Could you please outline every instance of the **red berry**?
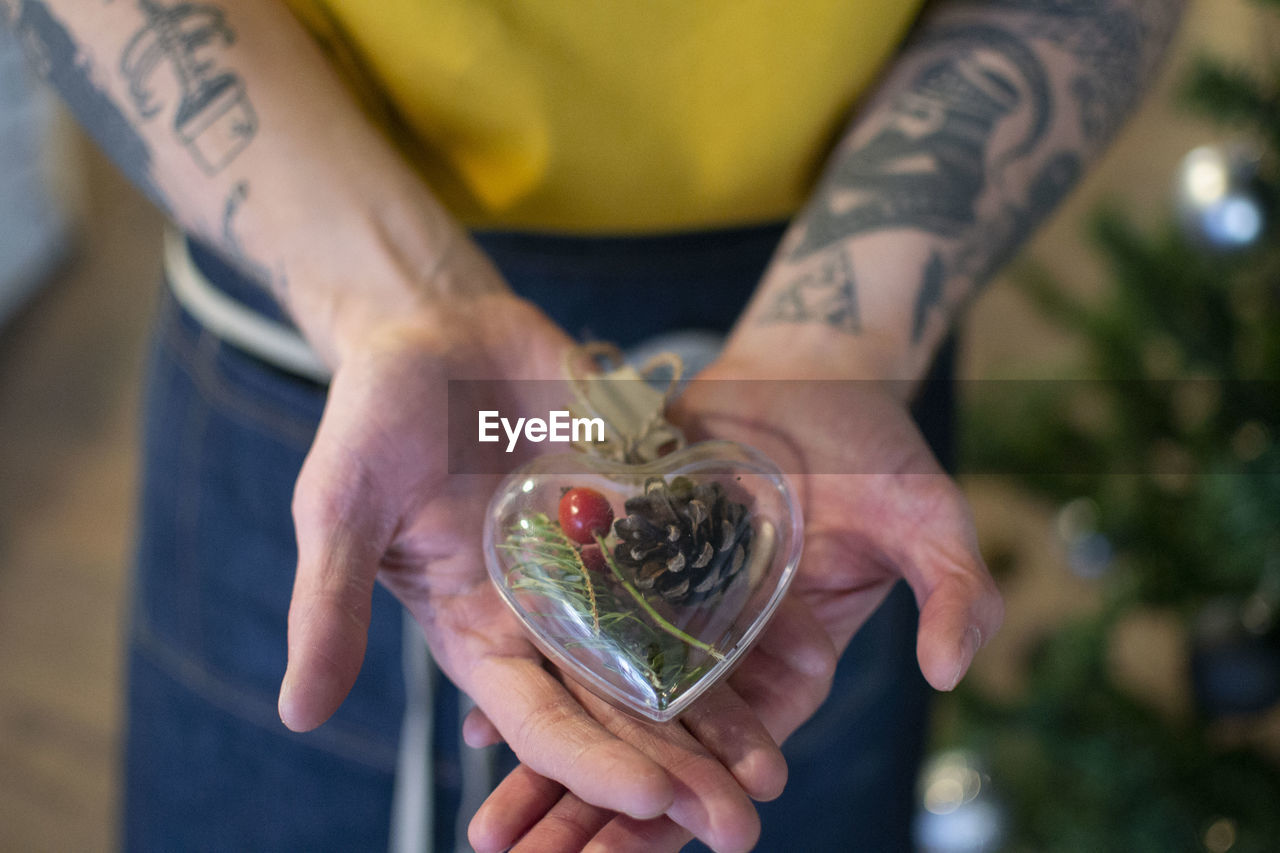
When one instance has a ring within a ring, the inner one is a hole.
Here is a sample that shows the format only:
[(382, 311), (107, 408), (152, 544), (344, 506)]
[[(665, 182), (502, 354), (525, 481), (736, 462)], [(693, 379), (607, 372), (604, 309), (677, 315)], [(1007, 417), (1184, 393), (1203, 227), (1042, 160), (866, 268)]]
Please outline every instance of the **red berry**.
[(607, 499), (599, 492), (590, 488), (578, 487), (567, 490), (560, 500), (558, 516), (560, 525), (567, 538), (577, 543), (585, 545), (594, 542), (594, 534), (607, 535), (614, 516), (613, 511)]
[(595, 544), (583, 546), (580, 552), (580, 558), (585, 568), (592, 573), (603, 573), (607, 571), (607, 568), (604, 555), (599, 546)]

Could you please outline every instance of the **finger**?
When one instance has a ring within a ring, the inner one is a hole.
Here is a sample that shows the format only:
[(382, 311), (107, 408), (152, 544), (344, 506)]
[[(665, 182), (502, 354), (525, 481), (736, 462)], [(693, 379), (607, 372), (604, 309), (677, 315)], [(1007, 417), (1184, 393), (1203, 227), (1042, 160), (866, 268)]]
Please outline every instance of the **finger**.
[(618, 737), (639, 749), (666, 769), (675, 797), (664, 813), (713, 848), (734, 847), (745, 837), (754, 839), (759, 830), (759, 819), (754, 806), (742, 787), (722, 763), (694, 738), (688, 729), (676, 722), (660, 724), (640, 720), (617, 711), (583, 687), (570, 681), (567, 686), (586, 709)]
[(1003, 618), (1003, 605), (999, 594), (984, 569), (981, 576), (968, 572), (948, 575), (930, 586), (920, 611), (917, 648), (920, 667), (926, 679), (935, 689), (946, 691), (954, 689), (968, 671), (977, 652), (999, 627)]
[(749, 797), (761, 801), (773, 800), (780, 795), (786, 782), (787, 768), (783, 755), (767, 729), (745, 701), (726, 683), (707, 691), (680, 719), (688, 730), (733, 776)]
[(668, 818), (694, 835), (715, 850), (750, 850), (761, 832), (759, 816), (749, 798), (720, 764), (708, 755), (705, 760), (688, 760), (686, 765), (672, 770), (674, 801), (666, 813)]
[(797, 595), (788, 595), (783, 598), (766, 628), (752, 648), (752, 652), (759, 650), (777, 659), (802, 678), (818, 683), (829, 682), (834, 675), (838, 654), (829, 635), (807, 604)]
[[(759, 702), (748, 703), (755, 712), (763, 711), (763, 723), (772, 733), (770, 739), (781, 739), (803, 721), (827, 694), (837, 658), (831, 641), (805, 605), (793, 597), (785, 598), (743, 667), (734, 676), (735, 683), (742, 679), (764, 698)], [(669, 820), (639, 821), (618, 817), (611, 823), (603, 842), (624, 849), (678, 850), (690, 838), (690, 831)], [(579, 849), (573, 845), (597, 830), (612, 814), (602, 809), (559, 809), (546, 827), (539, 822), (530, 836), (549, 849)], [(500, 823), (495, 817), (517, 807), (521, 789), (509, 777), (476, 817), (483, 823), (476, 838), (496, 850), (513, 843), (524, 830), (527, 816), (513, 816), (509, 823)], [(719, 743), (720, 733), (707, 733), (700, 718), (690, 730), (712, 749), (719, 760), (732, 766), (731, 745)], [(700, 709), (706, 701), (707, 725), (712, 725), (717, 705), (734, 701), (722, 699), (714, 691), (694, 706)], [(767, 667), (757, 675), (755, 655), (759, 654)], [(473, 712), (477, 725), (492, 725), (483, 715)], [(761, 799), (769, 792), (760, 792)]]
[(731, 677), (730, 682), (736, 692), (764, 724), (775, 742), (781, 743), (820, 706), (829, 692), (837, 662), (836, 650), (826, 632), (807, 606), (796, 595), (788, 595), (783, 600), (770, 623), (744, 661)]
[[(659, 819), (648, 821), (639, 821), (623, 816), (619, 816), (607, 824), (583, 849), (583, 853), (675, 853), (683, 848), (691, 837), (688, 831), (669, 820)], [(731, 853), (749, 850), (756, 844), (754, 838), (745, 846), (726, 846), (712, 847), (719, 853)]]
[(592, 804), (644, 819), (664, 813), (673, 801), (672, 783), (659, 763), (624, 738), (620, 739), (589, 715), (568, 691), (533, 658), (491, 655), (482, 659), (467, 675), (465, 684), (460, 685), (475, 701), (522, 762), (538, 773), (556, 780)]
[[(545, 806), (544, 791), (525, 788), (547, 781), (521, 765), (494, 793), (473, 821), (468, 837), (477, 853), (493, 853), (510, 848), (513, 853), (576, 853), (583, 850), (622, 851), (633, 850), (637, 853), (677, 853), (694, 837), (690, 832), (664, 817), (641, 821), (588, 804), (553, 783), (551, 790), (562, 792), (557, 800), (536, 817), (531, 826), (521, 826), (519, 822), (535, 812), (533, 807), (505, 820), (493, 818), (507, 808), (516, 807), (520, 799), (538, 800), (538, 807)], [(516, 773), (528, 774), (530, 778), (503, 790)], [(487, 823), (483, 828), (476, 825), (482, 818)]]
[(464, 742), (471, 748), (480, 749), (495, 745), (504, 742), (501, 734), (480, 708), (476, 707), (471, 710), (464, 719), (462, 726), (462, 734)]
[(728, 771), (751, 799), (766, 800), (779, 798), (787, 781), (787, 762), (777, 744), (754, 712), (730, 686), (722, 684), (704, 694), (681, 719), (687, 729)]
[(1003, 619), (1003, 602), (978, 550), (974, 525), (966, 503), (958, 488), (946, 480), (934, 480), (932, 496), (923, 498), (921, 502), (933, 507), (929, 524), (921, 526), (907, 556), (903, 574), (915, 594), (920, 611), (917, 650), (920, 667), (926, 679), (935, 689), (949, 691), (956, 686), (968, 670), (978, 649), (998, 630)]
[[(468, 830), (468, 838), (476, 853), (495, 853), (510, 847), (549, 814), (563, 797), (570, 796), (560, 784), (541, 775), (521, 763), (493, 791), (473, 817)], [(599, 827), (588, 829), (584, 823), (581, 840), (571, 849), (580, 849)], [(615, 813), (584, 804), (584, 809), (595, 809), (606, 820)], [(567, 821), (569, 830), (573, 827), (573, 821)]]
[(586, 803), (569, 792), (562, 797), (533, 829), (523, 836), (513, 848), (511, 853), (552, 853), (557, 850), (572, 853), (583, 850), (594, 836), (610, 821), (619, 815)]
[(379, 511), (356, 464), (344, 461), (342, 454), (332, 452), (323, 430), (305, 463), (295, 489), (293, 508), (298, 544), (298, 562), (288, 621), (288, 663), (279, 698), (279, 713), (286, 726), (296, 731), (307, 731), (320, 725), (336, 710), (356, 680), (366, 648), (372, 593), (379, 561), (386, 547), (394, 523)]

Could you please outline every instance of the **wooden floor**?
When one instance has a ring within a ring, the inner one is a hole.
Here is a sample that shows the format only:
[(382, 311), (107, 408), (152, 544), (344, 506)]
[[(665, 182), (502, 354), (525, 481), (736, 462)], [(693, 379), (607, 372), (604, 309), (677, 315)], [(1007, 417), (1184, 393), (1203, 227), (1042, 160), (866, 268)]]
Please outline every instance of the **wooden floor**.
[(119, 721), (120, 630), (131, 541), (136, 425), (145, 331), (159, 285), (159, 215), (85, 146), (91, 198), (82, 245), (61, 276), (0, 333), (0, 851), (91, 851), (113, 849)]
[[(96, 851), (114, 847), (120, 712), (120, 640), (132, 522), (136, 417), (145, 330), (158, 287), (160, 218), (108, 167), (86, 149), (90, 208), (80, 252), (55, 283), (0, 333), (0, 851)], [(1153, 212), (1163, 209), (1175, 163), (1187, 149), (1226, 134), (1172, 113), (1166, 83), (1083, 189), (1035, 242), (1035, 255), (1086, 289), (1100, 282), (1095, 254), (1081, 244), (1079, 217), (1102, 197), (1119, 195), (1130, 210)], [(1049, 508), (1025, 504), (998, 486), (969, 484), (985, 540), (1035, 556), (1008, 594), (1009, 622), (984, 660), (982, 677), (1001, 681), (1001, 661), (1015, 660), (1036, 632), (1071, 608), (1089, 606), (1096, 589), (1064, 571), (1050, 533)], [(1010, 289), (995, 285), (978, 306), (969, 324), (966, 372), (972, 375), (1035, 375), (1030, 360), (1061, 354), (1068, 345), (1034, 319)], [(1182, 638), (1156, 615), (1139, 624), (1127, 646), (1135, 685), (1174, 707), (1185, 700), (1179, 685)], [(1256, 49), (1256, 15), (1243, 0), (1198, 0), (1175, 66), (1207, 46), (1249, 59)], [(1270, 722), (1271, 743), (1280, 743), (1279, 715)]]

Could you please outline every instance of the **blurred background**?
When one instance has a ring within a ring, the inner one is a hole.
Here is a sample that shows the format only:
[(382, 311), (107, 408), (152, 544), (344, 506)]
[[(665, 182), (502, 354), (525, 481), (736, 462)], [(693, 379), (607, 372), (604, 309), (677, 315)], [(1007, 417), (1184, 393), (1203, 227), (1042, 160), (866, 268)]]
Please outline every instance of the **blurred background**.
[[(1102, 163), (970, 314), (963, 337), (967, 473), (964, 477), (987, 554), (1007, 596), (1008, 618), (964, 690), (939, 703), (935, 752), (921, 785), (918, 839), (926, 850), (1280, 850), (1280, 635), (1280, 479), (1274, 440), (1280, 393), (1280, 231), (1274, 191), (1280, 140), (1280, 99), (1248, 85), (1241, 72), (1279, 81), (1280, 3), (1195, 0), (1160, 84)], [(112, 850), (120, 715), (120, 652), (131, 534), (138, 400), (147, 326), (160, 285), (160, 217), (86, 141), (24, 70), (18, 50), (0, 30), (0, 850)]]

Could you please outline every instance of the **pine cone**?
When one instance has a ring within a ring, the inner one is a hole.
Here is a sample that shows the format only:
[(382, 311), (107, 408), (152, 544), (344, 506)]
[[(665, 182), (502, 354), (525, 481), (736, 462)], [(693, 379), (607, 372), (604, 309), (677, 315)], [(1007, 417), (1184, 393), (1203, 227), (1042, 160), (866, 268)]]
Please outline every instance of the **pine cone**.
[(620, 541), (613, 554), (620, 569), (630, 576), (639, 590), (653, 592), (675, 606), (704, 602), (724, 591), (747, 564), (752, 532), (747, 506), (729, 499), (723, 487), (717, 482), (695, 484), (687, 477), (677, 477), (669, 484), (657, 477), (646, 482), (645, 493), (625, 501), (626, 517), (615, 522), (614, 530)]

